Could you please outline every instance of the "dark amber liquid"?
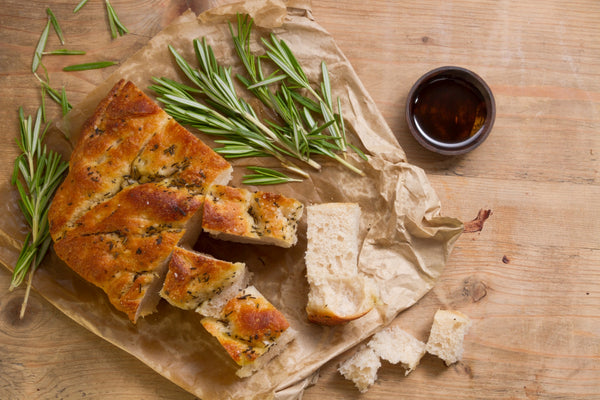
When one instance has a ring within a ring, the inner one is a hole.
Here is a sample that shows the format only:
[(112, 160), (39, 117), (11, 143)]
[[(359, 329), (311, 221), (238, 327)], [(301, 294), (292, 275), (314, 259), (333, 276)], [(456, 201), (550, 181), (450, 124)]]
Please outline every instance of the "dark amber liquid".
[(467, 141), (477, 135), (484, 123), (486, 116), (486, 107), (484, 99), (474, 86), (464, 81), (446, 77), (439, 77), (428, 83), (418, 92), (413, 105), (414, 122), (425, 138), (435, 144), (442, 145), (446, 144), (457, 145)]

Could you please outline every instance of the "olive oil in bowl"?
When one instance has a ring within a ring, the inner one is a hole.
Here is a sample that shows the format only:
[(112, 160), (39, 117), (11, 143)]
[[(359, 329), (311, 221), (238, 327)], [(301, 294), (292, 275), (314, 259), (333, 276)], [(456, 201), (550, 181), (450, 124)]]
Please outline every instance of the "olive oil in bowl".
[(406, 113), (407, 121), (412, 134), (422, 145), (430, 150), (447, 155), (461, 154), (469, 151), (478, 146), (488, 135), (492, 127), (495, 115), (495, 106), (493, 97), (490, 90), (482, 79), (471, 72), (457, 67), (444, 67), (432, 71), (422, 77), (412, 88), (407, 102)]

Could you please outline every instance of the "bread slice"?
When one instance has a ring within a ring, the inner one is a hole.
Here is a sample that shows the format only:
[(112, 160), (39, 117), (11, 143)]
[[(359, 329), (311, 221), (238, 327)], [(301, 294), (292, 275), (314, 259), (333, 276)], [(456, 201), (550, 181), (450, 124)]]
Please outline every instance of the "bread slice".
[(400, 363), (406, 370), (405, 375), (407, 375), (416, 368), (426, 351), (426, 344), (417, 339), (397, 326), (389, 326), (374, 335), (367, 344), (379, 357), (393, 364)]
[(254, 193), (244, 189), (218, 185), (213, 185), (206, 196), (204, 207), (202, 223), (202, 229), (216, 238), (244, 243), (267, 244), (288, 248), (296, 244), (297, 240), (296, 232), (297, 224), (303, 213), (303, 204), (296, 200), (279, 194), (259, 191)]
[[(244, 263), (232, 263), (216, 259), (211, 256), (176, 246), (171, 256), (168, 266), (168, 271), (160, 295), (172, 305), (184, 309), (195, 309), (202, 303), (224, 292), (228, 292), (232, 286), (238, 289), (241, 285), (246, 286), (247, 282), (247, 271)], [(229, 297), (234, 297), (235, 293)]]
[(203, 195), (212, 183), (227, 183), (231, 174), (231, 165), (192, 134), (183, 128), (131, 82), (121, 80), (112, 89), (83, 127), (80, 138), (71, 156), (68, 175), (57, 191), (48, 213), (51, 234), (57, 255), (73, 270), (89, 282), (103, 289), (116, 309), (126, 313), (132, 322), (152, 312), (160, 299), (159, 292), (167, 270), (167, 264), (174, 247), (180, 243), (193, 243), (200, 233)]
[(381, 362), (379, 357), (372, 348), (363, 345), (354, 355), (345, 361), (339, 366), (338, 370), (347, 380), (352, 380), (361, 393), (365, 393), (374, 384), (377, 379), (377, 372), (381, 365)]
[(377, 301), (377, 288), (373, 281), (358, 271), (357, 263), (358, 257), (358, 236), (361, 211), (357, 203), (327, 203), (307, 206), (307, 236), (308, 242), (305, 257), (309, 287), (308, 301), (306, 309), (310, 321), (326, 325), (338, 325), (359, 318), (371, 310)]
[(426, 347), (426, 351), (441, 358), (445, 363), (448, 366), (462, 359), (464, 337), (472, 323), (466, 315), (458, 311), (448, 310), (438, 310), (435, 315), (429, 338)]
[(279, 311), (253, 286), (248, 286), (225, 304), (217, 317), (204, 317), (201, 322), (210, 334), (214, 336), (236, 363), (241, 367), (236, 373), (240, 377), (248, 377), (281, 352), (294, 337), (294, 332), (283, 314)]

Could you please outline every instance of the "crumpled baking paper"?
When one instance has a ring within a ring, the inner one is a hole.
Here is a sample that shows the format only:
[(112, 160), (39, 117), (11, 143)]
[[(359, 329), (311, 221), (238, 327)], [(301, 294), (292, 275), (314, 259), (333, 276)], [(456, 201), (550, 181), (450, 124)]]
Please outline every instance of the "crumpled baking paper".
[[(308, 289), (305, 275), (306, 223), (304, 217), (299, 226), (299, 243), (290, 249), (228, 243), (201, 236), (195, 248), (226, 260), (245, 262), (254, 275), (252, 282), (288, 319), (298, 334), (296, 340), (279, 356), (252, 377), (241, 379), (235, 375), (236, 367), (215, 340), (201, 327), (199, 314), (173, 308), (163, 301), (156, 312), (133, 325), (124, 314), (115, 311), (102, 291), (80, 278), (52, 253), (35, 274), (34, 289), (76, 322), (134, 356), (181, 387), (203, 399), (297, 399), (307, 385), (315, 383), (319, 367), (365, 339), (392, 321), (397, 314), (417, 302), (436, 282), (463, 227), (461, 221), (441, 215), (439, 200), (423, 171), (407, 162), (403, 151), (350, 64), (333, 39), (312, 17), (308, 2), (270, 0), (237, 3), (210, 10), (197, 17), (189, 10), (118, 68), (110, 78), (86, 97), (58, 127), (75, 141), (81, 126), (116, 81), (122, 78), (129, 79), (152, 96), (148, 89), (152, 76), (182, 79), (166, 46), (173, 45), (189, 62), (194, 63), (192, 39), (206, 37), (221, 64), (233, 66), (234, 72), (242, 72), (231, 42), (227, 21), (234, 21), (237, 12), (250, 14), (255, 20), (252, 50), (258, 53), (265, 52), (258, 38), (272, 32), (289, 44), (312, 82), (320, 81), (320, 60), (327, 62), (334, 96), (340, 96), (351, 141), (370, 155), (368, 163), (351, 154), (350, 161), (362, 169), (366, 176), (362, 177), (333, 162), (322, 160), (324, 171), (311, 173), (311, 179), (304, 182), (263, 188), (297, 198), (306, 204), (326, 202), (357, 202), (362, 208), (360, 270), (375, 280), (381, 292), (380, 304), (365, 316), (344, 326), (324, 327), (308, 323), (305, 312)], [(0, 257), (3, 264), (13, 269), (24, 234), (15, 191), (6, 196), (7, 217), (0, 224)], [(244, 164), (278, 165), (266, 159), (236, 160), (233, 184), (239, 186)], [(206, 143), (213, 144), (212, 138), (199, 134)], [(60, 150), (67, 155), (71, 149), (64, 145)]]

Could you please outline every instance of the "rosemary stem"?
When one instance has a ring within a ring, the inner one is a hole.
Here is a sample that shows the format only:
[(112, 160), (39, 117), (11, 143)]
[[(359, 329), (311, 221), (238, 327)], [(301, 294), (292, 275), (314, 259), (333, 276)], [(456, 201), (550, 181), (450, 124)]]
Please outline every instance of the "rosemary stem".
[[(361, 176), (365, 176), (364, 172), (346, 161), (346, 159), (342, 158), (336, 154), (333, 154), (332, 158), (333, 158), (352, 171), (360, 175)], [(344, 153), (345, 157), (346, 153)]]
[(29, 275), (23, 302), (21, 305), (20, 313), (19, 318), (22, 319), (24, 317), (28, 303), (29, 298), (32, 285), (33, 277), (36, 267), (37, 262), (36, 261), (36, 256), (32, 261), (32, 266)]
[(280, 153), (275, 153), (275, 152), (271, 154), (280, 162), (283, 167), (305, 178), (309, 178), (310, 177), (308, 173), (307, 173), (299, 167), (295, 165), (295, 164), (279, 154)]

